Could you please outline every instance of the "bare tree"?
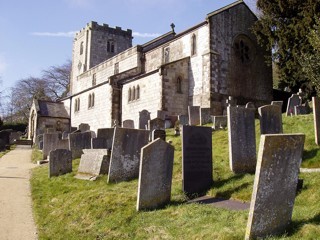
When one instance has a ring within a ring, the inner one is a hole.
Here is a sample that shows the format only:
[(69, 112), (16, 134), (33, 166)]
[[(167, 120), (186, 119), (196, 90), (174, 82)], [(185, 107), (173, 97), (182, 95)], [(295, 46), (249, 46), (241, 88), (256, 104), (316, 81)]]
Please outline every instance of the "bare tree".
[(47, 69), (43, 71), (42, 79), (46, 82), (47, 86), (47, 92), (48, 96), (50, 96), (52, 100), (57, 100), (67, 96), (69, 91), (70, 74), (71, 70), (71, 62), (69, 59), (65, 64), (58, 66), (52, 66)]

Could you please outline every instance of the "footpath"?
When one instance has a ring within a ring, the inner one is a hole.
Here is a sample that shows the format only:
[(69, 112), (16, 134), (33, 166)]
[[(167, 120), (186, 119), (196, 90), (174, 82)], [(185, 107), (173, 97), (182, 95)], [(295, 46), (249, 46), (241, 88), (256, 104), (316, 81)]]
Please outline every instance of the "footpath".
[(33, 219), (31, 195), (30, 182), (30, 170), (37, 165), (31, 163), (31, 155), (32, 149), (28, 146), (18, 145), (15, 150), (9, 152), (0, 159), (0, 240), (37, 240), (37, 230)]

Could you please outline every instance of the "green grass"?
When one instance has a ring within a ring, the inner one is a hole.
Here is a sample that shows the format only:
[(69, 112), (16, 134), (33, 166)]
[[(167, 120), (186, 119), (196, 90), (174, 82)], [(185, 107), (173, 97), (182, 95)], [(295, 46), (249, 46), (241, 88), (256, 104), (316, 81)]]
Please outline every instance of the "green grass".
[[(74, 179), (79, 163), (79, 159), (73, 161), (73, 172), (59, 177), (48, 178), (48, 166), (42, 166), (34, 169), (31, 182), (32, 186), (32, 194), (35, 217), (39, 230), (39, 239), (240, 239), (244, 238), (248, 215), (248, 210), (242, 211), (233, 211), (197, 204), (187, 204), (182, 190), (181, 169), (181, 137), (175, 136), (171, 128), (167, 133), (167, 140), (171, 140), (175, 148), (172, 194), (171, 203), (161, 209), (152, 211), (136, 212), (136, 204), (138, 181), (134, 180), (115, 184), (107, 184), (107, 176), (101, 176), (94, 182)], [(229, 170), (227, 130), (219, 130), (212, 134), (213, 141), (214, 183), (207, 195), (236, 199), (243, 201), (250, 201), (251, 197), (254, 174), (234, 174)], [(304, 179), (304, 185), (303, 189), (296, 199), (291, 226), (286, 235), (272, 239), (320, 239), (320, 174), (315, 173), (309, 174), (300, 174), (300, 178)], [(319, 167), (318, 148), (314, 143), (312, 115), (307, 116), (283, 117), (284, 133), (297, 132), (306, 133), (306, 138), (303, 165), (313, 167)], [(259, 125), (257, 120), (256, 125), (258, 131)]]

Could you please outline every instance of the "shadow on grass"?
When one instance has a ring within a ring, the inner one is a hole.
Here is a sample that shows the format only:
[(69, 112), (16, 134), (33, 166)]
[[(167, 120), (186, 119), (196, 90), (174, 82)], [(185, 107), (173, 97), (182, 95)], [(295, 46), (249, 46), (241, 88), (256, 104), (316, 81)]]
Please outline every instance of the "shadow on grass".
[(248, 183), (245, 183), (241, 184), (241, 185), (229, 190), (223, 191), (220, 192), (219, 190), (216, 194), (217, 199), (218, 198), (221, 197), (229, 199), (231, 198), (232, 194), (246, 188), (251, 184)]
[(320, 214), (318, 214), (313, 217), (314, 218), (298, 221), (292, 221), (288, 229), (288, 236), (291, 236), (298, 232), (305, 224), (314, 224), (319, 225), (320, 223)]
[(218, 180), (214, 180), (213, 185), (212, 187), (219, 188), (226, 184), (227, 183), (233, 181), (237, 181), (242, 179), (246, 174), (236, 174), (226, 179)]
[(320, 153), (320, 149), (313, 149), (311, 150), (304, 150), (303, 153), (303, 158), (302, 162), (308, 161), (308, 160), (313, 158), (318, 155), (317, 154), (319, 151)]

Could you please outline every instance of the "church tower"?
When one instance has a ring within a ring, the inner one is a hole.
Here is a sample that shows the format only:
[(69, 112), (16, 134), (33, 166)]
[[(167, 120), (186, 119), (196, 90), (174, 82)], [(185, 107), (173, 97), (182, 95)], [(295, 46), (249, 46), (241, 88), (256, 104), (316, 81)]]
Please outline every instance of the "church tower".
[(132, 47), (132, 30), (123, 30), (119, 27), (111, 28), (106, 24), (100, 25), (95, 22), (90, 22), (80, 31), (76, 33), (73, 44), (72, 71), (71, 81), (75, 80), (81, 74), (93, 67), (108, 59), (129, 48)]

